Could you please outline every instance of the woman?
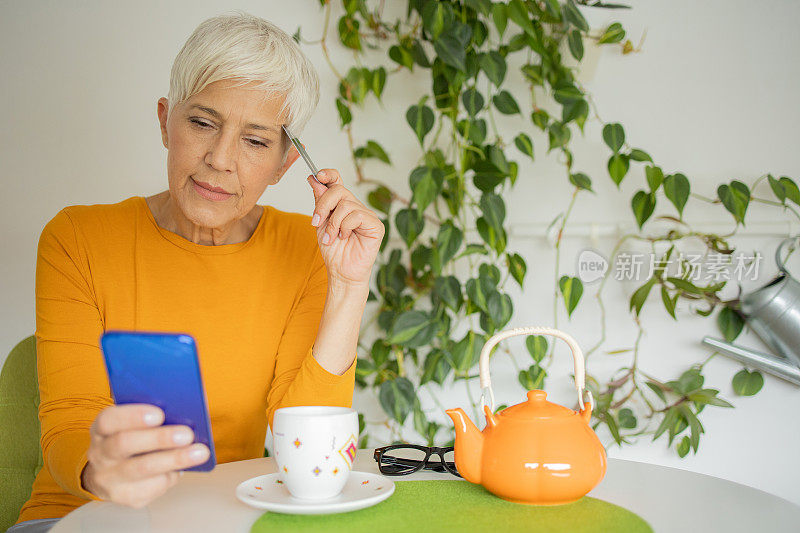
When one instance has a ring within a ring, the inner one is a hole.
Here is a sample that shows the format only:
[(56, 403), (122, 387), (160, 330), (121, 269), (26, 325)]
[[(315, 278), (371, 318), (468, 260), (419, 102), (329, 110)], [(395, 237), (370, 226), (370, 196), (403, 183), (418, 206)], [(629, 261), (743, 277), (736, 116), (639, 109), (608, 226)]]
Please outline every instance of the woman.
[(150, 197), (134, 197), (112, 205), (74, 206), (63, 209), (46, 225), (39, 242), (36, 279), (37, 341), (43, 464), (14, 531), (44, 531), (58, 518), (93, 498), (139, 507), (147, 504), (177, 482), (179, 470), (205, 462), (209, 452), (203, 444), (190, 445), (194, 436), (187, 426), (162, 426), (163, 412), (152, 405), (113, 406), (98, 342), (104, 329), (187, 332), (196, 338), (219, 463), (262, 456), (267, 425), (278, 407), (309, 404), (351, 406), (357, 339), (371, 272), (385, 230), (381, 221), (346, 189), (337, 170), (325, 169), (307, 180), (316, 202), (312, 217), (256, 204), (266, 187), (276, 184), (299, 156), (280, 127), (300, 132), (320, 99), (317, 74), (289, 35), (264, 20), (243, 13), (208, 19), (196, 29), (176, 58), (171, 73), (169, 97), (159, 99), (157, 111), (163, 143), (167, 150), (168, 190)]

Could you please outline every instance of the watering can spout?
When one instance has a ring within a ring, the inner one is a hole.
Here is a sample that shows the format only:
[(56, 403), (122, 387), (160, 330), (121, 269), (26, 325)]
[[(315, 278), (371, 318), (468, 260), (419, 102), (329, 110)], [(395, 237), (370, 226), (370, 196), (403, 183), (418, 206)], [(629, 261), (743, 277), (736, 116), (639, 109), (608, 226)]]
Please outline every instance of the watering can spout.
[(456, 467), (464, 479), (473, 483), (481, 483), (481, 463), (483, 443), (483, 435), (480, 431), (461, 408), (457, 408), (444, 411), (453, 421), (455, 428), (455, 443), (454, 448)]

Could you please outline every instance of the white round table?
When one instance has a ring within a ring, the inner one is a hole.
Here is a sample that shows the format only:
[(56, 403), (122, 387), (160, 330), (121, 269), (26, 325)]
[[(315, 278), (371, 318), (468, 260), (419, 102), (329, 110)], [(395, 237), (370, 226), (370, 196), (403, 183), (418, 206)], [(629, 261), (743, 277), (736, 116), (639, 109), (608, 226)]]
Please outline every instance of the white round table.
[[(786, 500), (759, 490), (722, 479), (678, 469), (618, 459), (609, 459), (607, 472), (602, 482), (588, 495), (627, 508), (647, 520), (657, 533), (697, 531), (710, 532), (800, 532), (800, 507)], [(106, 502), (91, 502), (71, 512), (52, 529), (52, 533), (162, 532), (205, 531), (240, 533), (249, 532), (252, 525), (264, 512), (250, 507), (236, 499), (234, 492), (238, 484), (252, 477), (277, 471), (273, 458), (262, 458), (219, 465), (210, 473), (185, 473), (177, 485), (166, 494), (143, 509), (134, 509)], [(360, 449), (357, 454), (354, 470), (378, 473), (372, 449)], [(395, 481), (433, 479), (460, 479), (451, 475), (426, 471), (406, 476), (391, 477)]]

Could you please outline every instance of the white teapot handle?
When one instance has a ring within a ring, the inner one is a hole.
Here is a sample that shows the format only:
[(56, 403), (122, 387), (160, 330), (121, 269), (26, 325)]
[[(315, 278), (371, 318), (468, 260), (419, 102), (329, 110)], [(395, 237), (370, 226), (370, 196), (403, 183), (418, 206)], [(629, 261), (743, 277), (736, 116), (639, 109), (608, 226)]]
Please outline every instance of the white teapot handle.
[(557, 329), (544, 327), (521, 327), (503, 331), (492, 336), (485, 344), (482, 349), (479, 363), (481, 392), (481, 411), (485, 404), (485, 395), (487, 388), (491, 402), (490, 408), (493, 414), (495, 407), (495, 401), (492, 388), (489, 367), (489, 355), (496, 344), (507, 338), (519, 335), (547, 335), (563, 339), (571, 349), (574, 360), (575, 383), (578, 396), (578, 405), (583, 409), (586, 394), (593, 411), (595, 406), (591, 392), (585, 389), (585, 370), (583, 354), (576, 340), (569, 335)]

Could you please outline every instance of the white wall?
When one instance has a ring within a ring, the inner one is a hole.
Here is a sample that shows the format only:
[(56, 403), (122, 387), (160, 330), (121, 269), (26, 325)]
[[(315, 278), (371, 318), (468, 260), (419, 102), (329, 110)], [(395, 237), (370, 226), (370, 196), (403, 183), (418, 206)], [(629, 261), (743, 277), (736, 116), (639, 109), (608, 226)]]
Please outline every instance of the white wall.
[[(187, 37), (203, 19), (237, 7), (271, 20), (291, 34), (302, 21), (304, 37), (316, 39), (323, 24), (317, 1), (156, 1), (131, 2), (0, 2), (0, 111), (5, 125), (0, 132), (2, 259), (0, 322), (0, 362), (16, 342), (34, 331), (33, 279), (37, 238), (44, 224), (64, 205), (115, 202), (133, 195), (149, 195), (166, 187), (165, 151), (161, 145), (156, 116), (156, 100), (167, 93), (170, 64)], [(717, 184), (739, 178), (750, 183), (763, 172), (800, 178), (797, 89), (800, 84), (800, 34), (793, 28), (800, 15), (800, 4), (789, 0), (762, 2), (672, 0), (668, 2), (635, 2), (631, 11), (583, 10), (595, 28), (620, 19), (636, 44), (644, 30), (648, 33), (641, 53), (622, 56), (617, 47), (587, 48), (588, 67), (582, 77), (595, 99), (602, 119), (624, 123), (630, 144), (647, 149), (668, 172), (683, 171), (691, 180), (695, 191), (712, 197)], [(701, 417), (706, 430), (698, 453), (681, 460), (660, 441), (609, 449), (609, 455), (693, 470), (747, 484), (800, 503), (794, 477), (799, 471), (800, 419), (795, 415), (800, 389), (768, 376), (763, 391), (753, 398), (736, 398), (729, 382), (741, 366), (719, 355), (706, 364), (707, 383), (736, 405), (735, 409), (706, 408)], [(531, 165), (520, 155), (521, 171), (515, 193), (506, 199), (512, 228), (511, 247), (527, 257), (529, 274), (524, 293), (515, 291), (516, 312), (510, 326), (552, 324), (553, 253), (544, 228), (567, 204), (570, 190), (557, 163), (545, 157), (547, 140), (520, 117), (500, 123), (509, 140), (523, 127), (535, 140), (537, 164)], [(590, 245), (608, 254), (619, 231), (633, 228), (628, 199), (644, 182), (640, 169), (628, 176), (618, 193), (605, 172), (606, 151), (596, 122), (587, 125), (585, 139), (576, 143), (577, 168), (592, 176), (598, 196), (582, 195), (576, 204), (562, 250), (561, 273), (573, 274), (577, 253)], [(709, 355), (698, 343), (704, 334), (717, 334), (712, 320), (695, 318), (684, 308), (676, 325), (653, 299), (644, 308), (640, 368), (668, 380)], [(399, 170), (369, 165), (368, 172), (405, 188), (407, 170), (420, 155), (402, 118), (404, 109), (430, 86), (428, 80), (409, 81), (406, 74), (390, 77), (384, 110), (372, 102), (356, 117), (359, 141), (374, 137), (386, 146)], [(318, 166), (339, 168), (346, 179), (353, 174), (333, 102), (337, 84), (317, 47), (307, 46), (307, 51), (321, 74), (323, 95), (320, 107), (302, 137)], [(798, 229), (779, 210), (754, 205), (736, 243), (771, 255), (781, 234)], [(626, 302), (634, 287), (612, 282), (607, 288), (608, 330), (605, 351), (632, 346), (636, 333)], [(288, 210), (311, 212), (312, 198), (304, 181), (306, 169), (298, 165), (277, 188), (269, 190), (261, 201)], [(588, 347), (600, 337), (593, 284), (570, 322), (562, 313), (558, 323)], [(525, 399), (508, 358), (499, 357), (491, 364), (498, 403), (516, 403)], [(559, 351), (547, 385), (552, 400), (572, 406), (568, 375), (570, 364), (566, 352)], [(702, 228), (726, 231), (734, 227), (722, 207), (688, 206), (687, 217)], [(595, 356), (589, 370), (601, 377), (629, 361), (629, 355)], [(372, 421), (381, 417), (368, 393), (358, 393), (356, 405)], [(443, 395), (445, 407), (467, 404), (461, 383)], [(333, 46), (338, 68), (349, 65), (350, 55)], [(767, 259), (761, 276), (766, 280), (775, 270)], [(442, 417), (434, 403), (424, 399), (432, 417)], [(762, 347), (749, 332), (741, 344)], [(511, 343), (522, 361), (526, 357), (521, 343)], [(387, 115), (397, 130), (386, 134)], [(519, 101), (527, 118), (531, 104)], [(672, 212), (662, 196), (663, 212)], [(366, 189), (354, 189), (364, 199)]]

